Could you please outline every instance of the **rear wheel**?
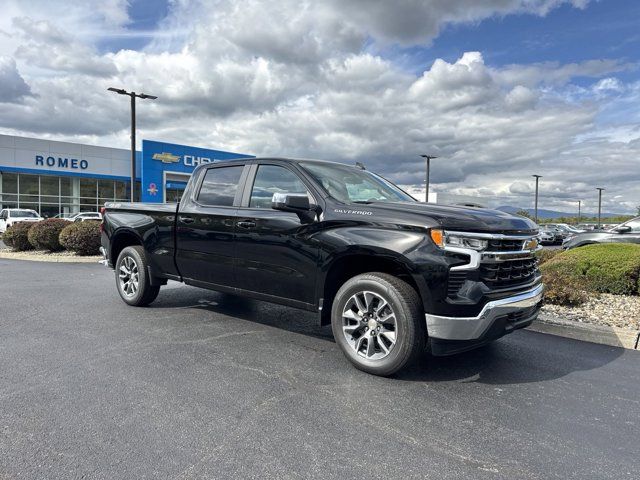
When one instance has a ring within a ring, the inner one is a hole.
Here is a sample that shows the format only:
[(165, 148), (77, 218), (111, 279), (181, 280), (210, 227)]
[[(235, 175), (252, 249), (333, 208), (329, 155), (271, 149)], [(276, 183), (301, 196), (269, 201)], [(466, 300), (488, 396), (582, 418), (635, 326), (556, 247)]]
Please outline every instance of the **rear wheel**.
[(416, 292), (410, 285), (394, 276), (382, 273), (367, 273), (352, 278), (341, 287), (334, 300), (332, 310), (332, 327), (334, 338), (347, 358), (359, 369), (373, 374), (385, 376), (393, 374), (413, 362), (423, 350), (426, 342), (426, 328), (420, 300)]
[(151, 285), (148, 270), (148, 262), (143, 247), (139, 246), (130, 246), (123, 249), (118, 257), (115, 268), (115, 278), (118, 291), (122, 299), (128, 304), (134, 306), (146, 306), (155, 300), (159, 293), (160, 287)]

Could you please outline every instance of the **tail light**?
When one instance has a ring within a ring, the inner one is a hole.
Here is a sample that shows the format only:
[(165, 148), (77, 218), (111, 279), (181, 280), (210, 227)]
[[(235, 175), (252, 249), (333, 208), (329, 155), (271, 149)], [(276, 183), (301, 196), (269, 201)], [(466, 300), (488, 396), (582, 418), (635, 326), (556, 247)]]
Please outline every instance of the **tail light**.
[(105, 206), (100, 208), (100, 212), (102, 219), (102, 220), (99, 227), (100, 228), (100, 232), (103, 233), (104, 231), (104, 217), (106, 210)]

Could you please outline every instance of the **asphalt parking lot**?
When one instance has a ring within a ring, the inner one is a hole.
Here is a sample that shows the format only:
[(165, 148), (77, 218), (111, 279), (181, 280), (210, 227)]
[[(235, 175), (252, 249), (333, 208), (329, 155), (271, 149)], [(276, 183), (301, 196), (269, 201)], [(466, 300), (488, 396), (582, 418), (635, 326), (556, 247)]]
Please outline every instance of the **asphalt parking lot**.
[(448, 358), (424, 358), (422, 364), (395, 378), (378, 378), (354, 370), (338, 351), (328, 327), (319, 329), (310, 313), (171, 284), (148, 309), (127, 307), (118, 297), (111, 272), (95, 264), (61, 264), (0, 260), (0, 479), (8, 478), (443, 478), (616, 478), (637, 478), (640, 474), (640, 353), (525, 331), (517, 332), (482, 350)]

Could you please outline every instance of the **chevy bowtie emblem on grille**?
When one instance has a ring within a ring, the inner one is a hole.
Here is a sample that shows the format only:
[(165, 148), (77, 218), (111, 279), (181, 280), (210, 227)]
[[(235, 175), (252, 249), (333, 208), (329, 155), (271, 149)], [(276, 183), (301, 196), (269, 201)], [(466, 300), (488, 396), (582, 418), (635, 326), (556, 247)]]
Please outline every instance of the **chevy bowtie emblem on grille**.
[(164, 153), (157, 153), (153, 154), (152, 159), (161, 161), (163, 163), (174, 163), (179, 162), (181, 156), (177, 156), (167, 152), (162, 152)]
[(523, 249), (526, 250), (534, 250), (538, 245), (538, 240), (534, 238), (525, 242), (524, 245)]

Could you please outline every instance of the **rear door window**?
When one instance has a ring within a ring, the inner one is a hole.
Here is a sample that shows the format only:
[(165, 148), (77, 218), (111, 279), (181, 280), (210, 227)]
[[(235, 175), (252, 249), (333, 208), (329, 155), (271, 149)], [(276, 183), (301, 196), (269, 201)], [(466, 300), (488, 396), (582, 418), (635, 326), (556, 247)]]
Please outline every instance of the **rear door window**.
[(235, 197), (238, 190), (238, 186), (244, 165), (230, 166), (211, 168), (207, 170), (197, 197), (198, 203), (210, 206), (233, 206)]

